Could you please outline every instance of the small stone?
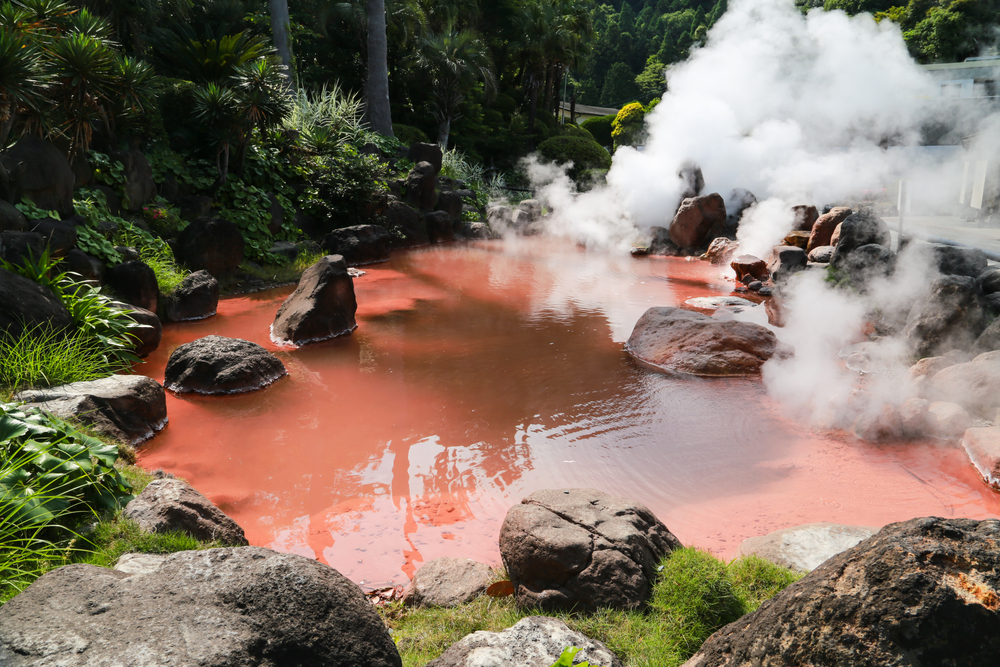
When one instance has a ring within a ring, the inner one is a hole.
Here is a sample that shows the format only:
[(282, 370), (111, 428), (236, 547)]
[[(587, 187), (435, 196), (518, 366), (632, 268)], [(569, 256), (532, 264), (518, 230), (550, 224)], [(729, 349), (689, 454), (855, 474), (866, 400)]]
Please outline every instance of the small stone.
[(795, 526), (773, 532), (763, 536), (750, 537), (742, 542), (739, 553), (741, 556), (756, 555), (793, 570), (810, 572), (830, 558), (872, 536), (877, 532), (877, 528), (822, 522)]
[(763, 286), (758, 290), (758, 294), (762, 296), (772, 296), (773, 292), (771, 287)]
[(752, 281), (747, 285), (747, 289), (751, 291), (759, 291), (763, 287), (763, 283), (760, 281)]
[(493, 572), (490, 566), (470, 559), (442, 557), (430, 561), (417, 570), (413, 580), (404, 594), (403, 603), (410, 606), (443, 607), (453, 607), (469, 602), (485, 592), (493, 579)]

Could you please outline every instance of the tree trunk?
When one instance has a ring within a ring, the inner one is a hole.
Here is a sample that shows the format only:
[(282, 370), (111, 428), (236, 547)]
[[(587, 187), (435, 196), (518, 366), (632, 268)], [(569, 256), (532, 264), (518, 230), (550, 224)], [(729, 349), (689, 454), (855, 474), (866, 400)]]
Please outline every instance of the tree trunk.
[(529, 105), (528, 130), (528, 151), (534, 150), (535, 125), (537, 109), (538, 93), (538, 86), (536, 81), (534, 86), (532, 84)]
[(289, 35), (289, 28), (290, 20), (287, 0), (270, 0), (270, 16), (273, 40), (275, 47), (282, 62), (286, 69), (285, 76), (288, 90), (294, 90), (293, 63), (293, 57)]
[(576, 117), (576, 95), (575, 89), (571, 96), (570, 105), (570, 120), (572, 124), (576, 124), (575, 115)]
[(443, 152), (447, 150), (450, 132), (451, 118), (449, 117), (439, 123), (439, 127), (438, 142)]
[(368, 25), (367, 44), (368, 48), (366, 94), (366, 119), (374, 131), (386, 136), (393, 136), (388, 86), (387, 42), (385, 4), (385, 0), (366, 0)]

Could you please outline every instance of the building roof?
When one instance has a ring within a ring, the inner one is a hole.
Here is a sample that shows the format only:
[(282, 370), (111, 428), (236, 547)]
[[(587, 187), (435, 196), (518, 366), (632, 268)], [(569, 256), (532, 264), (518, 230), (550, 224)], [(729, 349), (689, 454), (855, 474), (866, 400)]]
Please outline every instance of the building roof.
[(1000, 57), (985, 57), (983, 58), (970, 58), (963, 62), (930, 64), (921, 66), (925, 70), (930, 72), (939, 78), (945, 77), (959, 79), (996, 78), (1000, 73)]
[[(618, 108), (607, 108), (587, 105), (577, 104), (574, 111), (579, 115), (598, 116), (617, 114), (619, 110)], [(568, 112), (571, 106), (569, 102), (560, 102), (560, 108)]]

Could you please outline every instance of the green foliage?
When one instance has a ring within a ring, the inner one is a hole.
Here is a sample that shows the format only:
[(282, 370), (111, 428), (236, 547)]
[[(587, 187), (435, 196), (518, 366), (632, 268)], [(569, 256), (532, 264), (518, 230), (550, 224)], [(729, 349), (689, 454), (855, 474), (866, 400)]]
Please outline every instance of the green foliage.
[(644, 140), (644, 122), (645, 112), (641, 103), (633, 102), (623, 107), (616, 116), (612, 124), (612, 137), (616, 146), (629, 145), (634, 145)]
[(666, 89), (666, 84), (664, 72), (666, 65), (661, 62), (656, 54), (648, 56), (645, 67), (641, 73), (636, 76), (635, 82), (638, 87), (640, 92), (639, 97), (644, 100), (650, 100), (660, 97)]
[(408, 125), (393, 123), (393, 131), (396, 138), (403, 144), (408, 146), (414, 143), (427, 143), (430, 141), (426, 133), (418, 128)]
[[(551, 613), (577, 631), (605, 643), (627, 665), (678, 667), (688, 659), (716, 629), (749, 612), (799, 578), (796, 574), (755, 557), (744, 558), (725, 564), (704, 551), (684, 547), (664, 558), (648, 608), (644, 611), (621, 611), (606, 609), (591, 613)], [(416, 667), (438, 657), (452, 643), (475, 631), (502, 631), (527, 616), (539, 613), (537, 609), (518, 609), (512, 597), (496, 599), (484, 596), (458, 608), (405, 608), (400, 605), (390, 605), (380, 610), (392, 630), (405, 667)]]
[(315, 94), (302, 89), (298, 90), (293, 100), (290, 111), (283, 121), (284, 127), (298, 132), (302, 135), (305, 145), (321, 153), (332, 153), (345, 142), (358, 142), (364, 138), (365, 130), (362, 122), (363, 104), (359, 96), (343, 89), (338, 82), (329, 86), (325, 84)]
[(89, 225), (77, 226), (77, 245), (80, 250), (99, 259), (109, 266), (114, 266), (121, 263), (123, 259), (114, 244), (93, 227)]
[(611, 165), (611, 157), (606, 150), (593, 140), (572, 136), (562, 135), (547, 140), (538, 146), (538, 151), (545, 160), (562, 164), (573, 163), (568, 172), (570, 177), (577, 181), (585, 170), (596, 169), (609, 169)]
[[(125, 197), (125, 188), (127, 179), (125, 173), (124, 165), (119, 161), (112, 162), (108, 155), (94, 151), (89, 152), (89, 159), (94, 169), (94, 174), (95, 180), (111, 188), (117, 194), (122, 197)], [(128, 203), (123, 198), (123, 204), (127, 207)]]
[(304, 212), (326, 221), (326, 226), (332, 229), (359, 224), (369, 218), (369, 209), (373, 201), (386, 190), (387, 166), (374, 156), (362, 155), (350, 145), (344, 145), (336, 153), (316, 158), (307, 165), (299, 167), (299, 173), (307, 182), (299, 201)]
[(609, 147), (613, 145), (612, 133), (613, 125), (616, 115), (612, 114), (611, 115), (589, 118), (582, 122), (580, 126), (591, 134), (596, 142), (602, 146)]
[(230, 180), (218, 191), (222, 206), (218, 211), (219, 216), (237, 225), (240, 229), (245, 242), (245, 254), (248, 259), (259, 262), (263, 261), (278, 262), (278, 258), (269, 255), (268, 251), (273, 244), (274, 238), (267, 226), (272, 222), (269, 211), (270, 201), (267, 192), (260, 188), (247, 185), (237, 180)]
[(33, 387), (55, 386), (73, 382), (99, 379), (117, 372), (126, 372), (131, 366), (131, 362), (111, 360), (110, 365), (106, 350), (94, 338), (79, 332), (54, 331), (44, 326), (40, 325), (25, 330), (18, 338), (0, 337), (0, 355), (5, 361), (0, 367), (0, 388), (12, 392)]
[[(581, 649), (574, 647), (569, 647), (562, 652), (559, 658), (551, 667), (574, 667), (574, 663), (573, 660), (575, 656)], [(588, 662), (582, 662), (580, 663), (576, 663), (577, 667), (589, 667), (590, 663)]]
[(579, 125), (567, 122), (563, 127), (562, 125), (561, 134), (579, 137), (591, 140), (595, 140), (593, 136), (590, 132)]
[(22, 197), (22, 201), (14, 205), (28, 220), (33, 220), (42, 219), (48, 217), (58, 220), (62, 218), (55, 210), (44, 210), (37, 207), (28, 197)]
[(606, 107), (619, 108), (630, 100), (639, 96), (640, 92), (639, 88), (635, 81), (635, 75), (625, 63), (619, 62), (611, 66), (605, 77), (605, 83), (601, 93), (600, 104)]
[(217, 541), (203, 542), (184, 532), (174, 531), (163, 533), (150, 533), (142, 530), (136, 522), (127, 518), (119, 511), (110, 518), (97, 524), (93, 530), (81, 536), (78, 541), (81, 547), (73, 557), (73, 562), (81, 562), (108, 568), (113, 567), (119, 558), (126, 553), (168, 554), (178, 552), (223, 547), (223, 543)]

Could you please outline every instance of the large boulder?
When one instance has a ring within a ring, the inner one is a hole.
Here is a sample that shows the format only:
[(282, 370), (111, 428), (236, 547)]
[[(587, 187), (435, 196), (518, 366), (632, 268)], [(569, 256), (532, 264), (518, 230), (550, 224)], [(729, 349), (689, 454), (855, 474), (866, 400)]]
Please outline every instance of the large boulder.
[(125, 181), (123, 206), (130, 212), (136, 213), (141, 212), (143, 207), (154, 200), (157, 195), (157, 188), (153, 178), (151, 166), (142, 152), (137, 150), (110, 152), (109, 157), (112, 162), (119, 162), (124, 166), (123, 174)]
[(787, 356), (790, 352), (787, 346), (779, 342), (773, 333), (765, 327), (751, 323), (717, 319), (704, 314), (673, 307), (655, 307), (647, 310), (636, 324), (625, 348), (638, 361), (661, 370), (703, 376), (738, 376), (759, 374), (764, 363), (773, 356)]
[[(7, 171), (20, 173), (19, 185), (22, 196), (29, 199), (41, 210), (55, 210), (63, 219), (75, 214), (72, 198), (76, 177), (66, 157), (50, 143), (34, 135), (24, 135), (9, 149), (0, 156), (0, 160)], [(23, 163), (24, 167), (17, 169), (18, 163)]]
[(394, 247), (408, 247), (429, 244), (429, 240), (426, 227), (419, 213), (407, 204), (399, 201), (389, 201), (385, 216), (385, 226), (390, 234), (390, 244)]
[(895, 266), (895, 255), (885, 246), (877, 244), (867, 244), (854, 249), (849, 253), (839, 253), (835, 250), (830, 259), (830, 264), (848, 278), (853, 286), (863, 291), (875, 278), (890, 276)]
[(987, 267), (988, 262), (985, 253), (977, 248), (960, 247), (947, 245), (936, 244), (931, 245), (929, 249), (934, 262), (941, 274), (946, 275), (958, 275), (978, 278)]
[(73, 274), (74, 279), (84, 281), (96, 286), (101, 284), (107, 269), (106, 265), (101, 260), (78, 249), (74, 248), (65, 254), (61, 259), (58, 265), (58, 270)]
[(977, 278), (977, 283), (984, 295), (988, 295), (1000, 292), (1000, 265), (993, 265), (984, 269)]
[(1000, 520), (920, 518), (887, 526), (876, 535), (834, 557), (748, 615), (714, 633), (683, 667), (712, 667), (748, 665), (763, 667), (786, 667), (790, 665), (878, 667), (888, 665), (915, 667), (965, 666), (994, 664), (1000, 651), (1000, 551), (995, 547), (1000, 539)]
[(30, 232), (41, 234), (44, 244), (48, 246), (52, 254), (56, 256), (63, 256), (76, 246), (77, 240), (76, 226), (69, 220), (64, 221), (48, 217), (29, 221)]
[(461, 222), (464, 203), (459, 191), (441, 191), (438, 196), (435, 208), (436, 211), (445, 212), (452, 223)]
[(776, 531), (763, 536), (749, 537), (740, 544), (739, 556), (755, 555), (787, 568), (804, 572), (811, 571), (830, 558), (874, 535), (878, 529), (870, 527), (821, 522), (794, 526)]
[(773, 247), (770, 261), (767, 266), (768, 272), (775, 282), (784, 282), (793, 274), (805, 269), (807, 264), (807, 255), (801, 247), (786, 245)]
[(839, 235), (835, 244), (832, 238), (830, 243), (836, 247), (831, 263), (836, 265), (841, 257), (850, 254), (853, 250), (869, 244), (876, 244), (889, 248), (891, 237), (888, 225), (870, 208), (866, 207), (850, 215), (838, 226)]
[(704, 258), (713, 264), (718, 265), (728, 264), (739, 247), (739, 243), (733, 240), (723, 237), (718, 237), (713, 240), (706, 251)]
[(185, 532), (200, 540), (209, 541), (217, 540), (227, 545), (244, 546), (249, 544), (241, 527), (204, 496), (183, 480), (172, 478), (165, 478), (151, 481), (140, 494), (128, 503), (124, 512), (126, 517), (136, 522), (142, 530), (152, 533), (165, 533), (175, 531)]
[(588, 664), (594, 667), (622, 667), (621, 660), (602, 643), (570, 629), (563, 621), (554, 618), (541, 616), (529, 616), (502, 632), (479, 631), (468, 635), (448, 648), (440, 657), (428, 663), (426, 667), (549, 667), (555, 663), (566, 648), (576, 647), (580, 649), (573, 659), (573, 664)]
[(443, 159), (443, 153), (441, 148), (438, 144), (432, 143), (427, 143), (417, 142), (410, 145), (407, 158), (415, 164), (426, 162), (432, 165), (435, 175), (441, 170)]
[(105, 272), (105, 282), (118, 298), (128, 304), (154, 312), (158, 311), (159, 287), (155, 273), (152, 268), (140, 260), (133, 260), (114, 266)]
[(465, 558), (442, 557), (431, 560), (418, 569), (403, 596), (404, 604), (411, 606), (440, 607), (454, 607), (468, 602), (485, 593), (494, 578), (492, 569), (489, 565)]
[(45, 250), (45, 242), (43, 236), (39, 233), (33, 232), (5, 231), (0, 233), (0, 259), (15, 265), (24, 265), (27, 260), (32, 259), (37, 260)]
[(979, 300), (976, 283), (971, 277), (950, 275), (937, 278), (933, 282), (928, 296), (914, 304), (908, 315), (902, 336), (919, 357), (935, 356), (953, 349), (966, 350), (970, 349), (983, 330), (985, 322), (984, 313)]
[(391, 243), (390, 236), (387, 230), (379, 225), (356, 225), (335, 230), (331, 232), (324, 238), (323, 247), (326, 252), (331, 255), (341, 255), (349, 267), (388, 260)]
[(767, 264), (765, 261), (755, 256), (746, 254), (735, 257), (730, 263), (730, 267), (736, 272), (736, 281), (741, 282), (748, 276), (756, 280), (763, 280), (767, 279), (769, 274)]
[(26, 328), (30, 330), (39, 327), (48, 327), (55, 331), (68, 330), (73, 326), (72, 317), (60, 299), (49, 289), (3, 268), (0, 268), (0, 337), (5, 336), (15, 340), (21, 336)]
[(207, 270), (200, 270), (187, 275), (176, 289), (169, 295), (161, 296), (164, 321), (186, 321), (204, 319), (216, 315), (219, 298), (219, 283)]
[(174, 553), (153, 572), (135, 575), (91, 565), (73, 564), (49, 572), (0, 608), (0, 663), (8, 667), (123, 665), (170, 665), (176, 667), (229, 667), (295, 665), (323, 665), (329, 667), (401, 667), (401, 661), (389, 631), (356, 584), (329, 567), (314, 560), (257, 547), (238, 547)]
[(683, 200), (669, 227), (670, 239), (674, 244), (683, 249), (694, 249), (702, 246), (706, 240), (706, 236), (713, 225), (724, 222), (726, 217), (725, 203), (720, 194), (714, 193), (708, 195), (689, 198)]
[(435, 243), (450, 241), (454, 240), (454, 229), (452, 221), (448, 214), (443, 211), (434, 211), (426, 214), (422, 217), (430, 242)]
[(431, 210), (436, 202), (436, 193), (435, 189), (436, 179), (436, 169), (431, 163), (424, 161), (416, 164), (407, 176), (405, 184), (406, 190), (407, 203), (421, 210)]
[(931, 397), (959, 404), (973, 414), (992, 419), (1000, 405), (1000, 351), (992, 351), (979, 355), (969, 362), (954, 364), (940, 370), (931, 377), (928, 382), (927, 392)]
[(822, 246), (831, 245), (831, 240), (834, 230), (848, 217), (853, 214), (852, 208), (844, 207), (835, 207), (817, 218), (810, 231), (810, 235), (806, 250), (809, 254), (815, 249)]
[(660, 559), (680, 546), (679, 541), (645, 506), (592, 489), (537, 490), (509, 510), (500, 531), (499, 544), (501, 554), (520, 606), (553, 609), (591, 610), (606, 607), (635, 609), (643, 606), (651, 593)]
[(265, 387), (288, 374), (284, 365), (273, 355), (257, 344), (244, 340), (210, 335), (180, 346), (171, 353), (165, 368), (164, 387), (177, 393), (220, 394), (233, 394), (254, 391)]
[(815, 223), (819, 217), (819, 213), (816, 207), (812, 205), (796, 205), (791, 208), (794, 218), (792, 230), (808, 233), (812, 231)]
[(29, 230), (28, 222), (24, 215), (12, 204), (6, 201), (0, 200), (0, 232), (9, 231), (19, 231), (21, 232)]
[(79, 382), (42, 389), (23, 391), (18, 396), (18, 400), (60, 417), (77, 419), (89, 425), (102, 434), (133, 445), (143, 442), (151, 438), (167, 424), (167, 410), (164, 388), (151, 378), (139, 375), (113, 375), (102, 379)]
[(178, 248), (180, 252), (180, 260), (189, 268), (196, 271), (204, 269), (217, 278), (234, 272), (244, 259), (245, 242), (238, 226), (224, 219), (215, 217), (200, 217), (193, 220), (180, 234), (178, 240)]
[(337, 255), (322, 258), (303, 272), (296, 290), (287, 298), (279, 309), (271, 328), (271, 339), (281, 343), (303, 344), (349, 334), (357, 328), (355, 317), (357, 305), (352, 278), (342, 257)]

